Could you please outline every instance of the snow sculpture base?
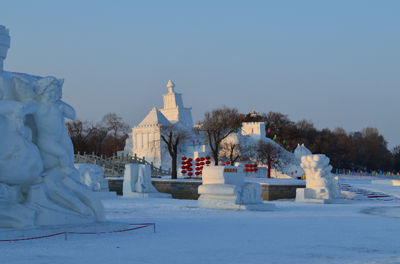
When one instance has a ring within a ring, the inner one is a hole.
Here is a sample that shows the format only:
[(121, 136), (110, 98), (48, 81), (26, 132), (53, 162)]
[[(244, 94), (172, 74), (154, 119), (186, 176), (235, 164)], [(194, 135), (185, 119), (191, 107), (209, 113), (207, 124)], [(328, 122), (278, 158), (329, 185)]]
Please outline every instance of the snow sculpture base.
[(151, 169), (149, 165), (139, 164), (126, 164), (125, 169), (123, 185), (123, 197), (134, 198), (172, 198), (171, 194), (162, 193), (158, 192), (152, 184), (151, 177)]
[(244, 182), (244, 174), (237, 172), (238, 168), (229, 166), (223, 167), (215, 166), (203, 167), (203, 183), (198, 189), (200, 196), (198, 200), (198, 206), (204, 208), (239, 210), (246, 210), (267, 211), (275, 208), (274, 204), (268, 203), (264, 203), (262, 197), (262, 188), (260, 184)]
[(339, 185), (338, 177), (333, 175), (331, 172), (332, 167), (329, 164), (329, 158), (324, 155), (309, 155), (301, 157), (301, 165), (304, 170), (306, 174), (306, 188), (300, 188), (296, 190), (296, 202), (305, 202), (326, 204), (333, 203), (337, 203), (341, 201), (342, 196), (340, 192)]
[(317, 193), (316, 190), (307, 188), (298, 188), (296, 191), (296, 202), (314, 203), (327, 204), (337, 203), (340, 201), (336, 199), (325, 199), (315, 198), (317, 197)]
[(89, 212), (83, 214), (69, 210), (55, 203), (48, 198), (46, 192), (46, 186), (43, 184), (39, 184), (31, 187), (31, 189), (28, 198), (28, 203), (31, 207), (36, 209), (37, 211), (35, 222), (35, 225), (43, 226), (48, 225), (54, 225), (55, 223), (59, 225), (88, 223), (92, 223), (98, 221), (97, 217)]

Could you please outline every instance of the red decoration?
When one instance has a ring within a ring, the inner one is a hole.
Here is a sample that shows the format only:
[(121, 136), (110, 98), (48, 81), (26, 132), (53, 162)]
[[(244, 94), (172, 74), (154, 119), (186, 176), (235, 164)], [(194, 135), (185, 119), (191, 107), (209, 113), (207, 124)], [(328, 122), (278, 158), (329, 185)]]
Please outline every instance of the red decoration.
[(209, 160), (212, 159), (208, 156), (207, 155), (205, 159)]
[(181, 173), (184, 174), (186, 173), (186, 170), (182, 170)]
[(187, 160), (187, 158), (186, 157), (182, 157), (182, 160)]
[(208, 166), (211, 162), (207, 160), (207, 161), (205, 162)]
[(190, 172), (189, 171), (188, 176), (192, 176), (194, 174)]

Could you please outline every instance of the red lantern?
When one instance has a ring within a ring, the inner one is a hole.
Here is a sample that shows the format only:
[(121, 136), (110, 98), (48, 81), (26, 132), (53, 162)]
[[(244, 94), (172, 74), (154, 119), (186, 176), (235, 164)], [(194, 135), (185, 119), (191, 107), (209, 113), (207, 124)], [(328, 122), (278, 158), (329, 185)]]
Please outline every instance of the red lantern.
[(208, 160), (210, 160), (212, 158), (208, 156), (207, 155), (205, 159)]
[(207, 160), (207, 161), (205, 162), (208, 166), (211, 162)]
[(186, 157), (182, 157), (182, 160), (187, 160), (187, 158)]
[(188, 171), (185, 170), (182, 170), (181, 173), (184, 174)]
[(190, 172), (189, 171), (188, 176), (192, 176), (194, 174)]
[(190, 168), (187, 168), (188, 171), (192, 171), (193, 169), (189, 167)]

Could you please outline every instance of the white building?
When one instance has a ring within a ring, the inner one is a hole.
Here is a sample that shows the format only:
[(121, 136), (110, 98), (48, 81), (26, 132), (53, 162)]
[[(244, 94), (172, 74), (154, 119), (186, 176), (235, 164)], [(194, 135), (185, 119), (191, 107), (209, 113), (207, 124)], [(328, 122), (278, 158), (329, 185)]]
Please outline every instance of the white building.
[[(176, 93), (174, 89), (175, 85), (170, 79), (167, 85), (168, 93), (163, 95), (164, 107), (158, 110), (155, 106), (137, 126), (133, 127), (130, 136), (127, 140), (125, 149), (125, 153), (129, 153), (131, 155), (136, 155), (139, 157), (143, 157), (148, 161), (152, 162), (157, 166), (161, 166), (165, 168), (171, 166), (171, 160), (164, 143), (161, 139), (161, 127), (164, 125), (170, 125), (179, 123), (179, 125), (189, 130), (190, 131), (193, 127), (191, 108), (184, 107), (181, 93)], [(182, 147), (184, 151), (182, 154), (192, 156), (194, 151), (198, 148), (198, 140), (194, 135), (184, 143)]]

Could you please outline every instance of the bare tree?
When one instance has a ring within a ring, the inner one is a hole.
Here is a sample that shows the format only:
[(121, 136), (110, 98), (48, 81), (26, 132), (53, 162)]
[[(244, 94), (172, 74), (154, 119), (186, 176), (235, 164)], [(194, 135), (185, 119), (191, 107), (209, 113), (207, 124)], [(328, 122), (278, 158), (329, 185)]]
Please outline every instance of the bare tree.
[(90, 141), (91, 139), (99, 128), (91, 123), (87, 121), (82, 122), (81, 120), (73, 120), (66, 122), (66, 126), (69, 134), (73, 143), (74, 149), (74, 153), (83, 152), (94, 152), (92, 149), (92, 144), (91, 146)]
[(114, 114), (108, 114), (102, 118), (102, 122), (96, 124), (87, 121), (83, 122), (79, 120), (66, 122), (66, 126), (74, 146), (74, 152), (76, 153), (80, 152), (93, 153), (99, 156), (103, 155), (108, 156), (112, 156), (118, 151), (124, 149), (125, 139), (127, 138), (128, 126), (121, 120), (123, 119)]
[(198, 130), (206, 136), (209, 146), (211, 150), (215, 165), (218, 165), (221, 142), (232, 133), (237, 132), (241, 125), (240, 115), (237, 109), (224, 107), (222, 108), (213, 110), (213, 111), (205, 113), (205, 117), (199, 126)]
[(254, 152), (252, 151), (252, 147), (245, 143), (247, 142), (246, 138), (240, 137), (240, 135), (233, 133), (226, 138), (221, 142), (221, 146), (219, 155), (222, 160), (224, 161), (228, 161), (232, 164), (233, 164), (237, 161), (247, 161), (253, 158), (254, 156)]
[(123, 119), (114, 113), (108, 113), (103, 117), (102, 121), (102, 125), (107, 129), (108, 133), (112, 137), (107, 138), (106, 142), (110, 147), (110, 151), (113, 155), (114, 154), (119, 150), (123, 149), (125, 140), (128, 136), (129, 126), (123, 122)]
[(161, 126), (161, 131), (160, 133), (161, 139), (166, 145), (169, 154), (171, 158), (171, 179), (177, 179), (177, 165), (178, 155), (181, 151), (181, 147), (185, 140), (188, 136), (188, 131), (183, 128), (177, 124), (172, 125), (165, 125)]
[(288, 158), (284, 155), (282, 149), (272, 143), (269, 143), (262, 140), (257, 141), (256, 150), (256, 154), (257, 160), (263, 164), (266, 164), (268, 167), (268, 178), (272, 177), (271, 176), (271, 170), (272, 168), (277, 169), (281, 169), (285, 167), (289, 162)]
[(232, 164), (233, 164), (240, 159), (241, 155), (240, 148), (240, 144), (235, 142), (224, 142), (222, 143), (221, 144), (221, 148), (219, 156), (225, 159), (231, 163)]

